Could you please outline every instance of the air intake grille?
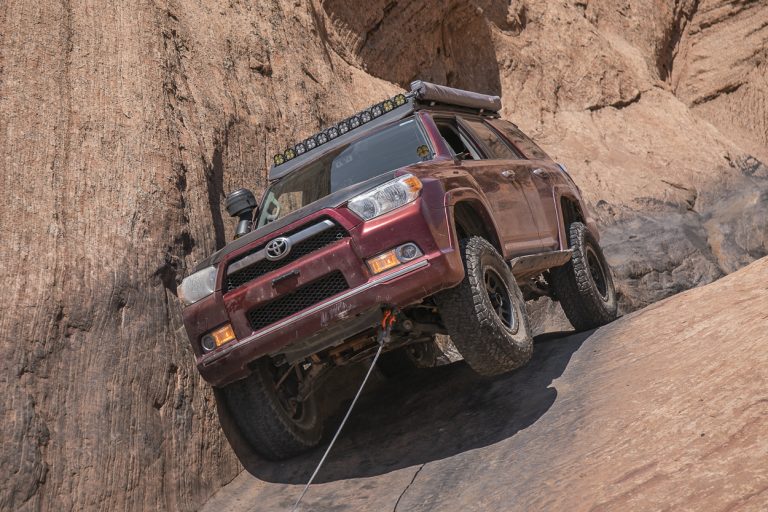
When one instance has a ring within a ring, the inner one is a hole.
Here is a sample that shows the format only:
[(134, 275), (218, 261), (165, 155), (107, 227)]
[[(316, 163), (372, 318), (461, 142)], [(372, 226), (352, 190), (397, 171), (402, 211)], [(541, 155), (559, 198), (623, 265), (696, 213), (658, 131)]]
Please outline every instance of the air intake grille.
[(335, 271), (319, 279), (303, 286), (262, 306), (251, 310), (248, 314), (248, 318), (254, 331), (256, 331), (310, 307), (348, 289), (348, 285), (341, 271)]
[[(263, 275), (276, 270), (326, 246), (331, 244), (349, 235), (342, 227), (335, 225), (335, 226), (299, 243), (292, 247), (290, 252), (285, 258), (276, 261), (262, 260), (231, 274), (227, 274), (225, 285), (225, 292), (228, 292), (242, 285)], [(249, 253), (250, 254), (263, 248), (263, 246), (259, 246)], [(302, 226), (302, 230), (308, 226)]]

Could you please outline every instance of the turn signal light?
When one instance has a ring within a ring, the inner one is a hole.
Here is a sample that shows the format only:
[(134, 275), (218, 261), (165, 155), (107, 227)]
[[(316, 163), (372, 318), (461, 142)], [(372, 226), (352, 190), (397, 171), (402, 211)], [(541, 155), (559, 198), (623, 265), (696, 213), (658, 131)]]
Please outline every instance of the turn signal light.
[(218, 347), (222, 346), (224, 344), (236, 339), (234, 332), (230, 324), (226, 324), (226, 325), (205, 335), (201, 340), (201, 345), (205, 351), (211, 351)]
[(400, 262), (397, 257), (394, 249), (367, 260), (368, 266), (374, 274), (378, 274), (396, 266), (400, 264)]
[(409, 242), (367, 260), (368, 265), (373, 274), (378, 274), (419, 257), (423, 254), (416, 244)]
[(409, 176), (402, 181), (408, 186), (411, 191), (415, 193), (421, 190), (423, 186), (421, 181), (417, 177), (413, 176)]

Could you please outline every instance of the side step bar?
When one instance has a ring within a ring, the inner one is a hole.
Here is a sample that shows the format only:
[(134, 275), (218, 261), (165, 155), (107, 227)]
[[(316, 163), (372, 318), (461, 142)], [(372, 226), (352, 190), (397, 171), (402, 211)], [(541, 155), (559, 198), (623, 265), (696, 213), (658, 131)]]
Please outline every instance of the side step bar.
[(522, 282), (530, 278), (535, 276), (548, 269), (566, 264), (570, 260), (572, 255), (571, 249), (562, 251), (554, 251), (523, 256), (512, 259), (509, 263), (512, 271), (517, 281)]

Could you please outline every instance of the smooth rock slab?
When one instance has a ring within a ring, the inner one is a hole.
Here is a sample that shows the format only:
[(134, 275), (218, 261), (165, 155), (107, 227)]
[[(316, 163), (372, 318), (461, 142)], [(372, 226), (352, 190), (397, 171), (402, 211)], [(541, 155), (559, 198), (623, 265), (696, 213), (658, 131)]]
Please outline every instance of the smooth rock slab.
[[(404, 381), (379, 383), (360, 404), (300, 510), (310, 511), (545, 510), (765, 510), (768, 506), (768, 391), (764, 385), (768, 380), (768, 259), (763, 259), (710, 285), (691, 290), (634, 313), (596, 331), (561, 337), (538, 337), (533, 362), (517, 372), (494, 379), (477, 378), (462, 362), (431, 370)], [(322, 451), (317, 451), (281, 464), (259, 463), (220, 491), (203, 507), (205, 511), (289, 510)]]

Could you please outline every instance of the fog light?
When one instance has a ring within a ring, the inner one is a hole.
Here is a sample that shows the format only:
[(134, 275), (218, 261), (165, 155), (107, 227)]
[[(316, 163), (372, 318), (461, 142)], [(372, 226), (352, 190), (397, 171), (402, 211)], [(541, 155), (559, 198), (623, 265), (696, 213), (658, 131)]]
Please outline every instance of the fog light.
[(209, 334), (204, 335), (201, 340), (201, 345), (204, 351), (209, 352), (215, 349), (216, 347), (214, 338)]
[(422, 256), (422, 253), (416, 244), (409, 242), (367, 260), (368, 265), (373, 274), (378, 274), (402, 264)]
[(236, 339), (234, 332), (230, 324), (226, 324), (226, 325), (203, 336), (201, 340), (201, 345), (205, 352), (209, 352), (222, 345)]
[(395, 251), (398, 259), (402, 263), (410, 261), (422, 255), (420, 250), (416, 244), (412, 243), (408, 243), (398, 247)]

